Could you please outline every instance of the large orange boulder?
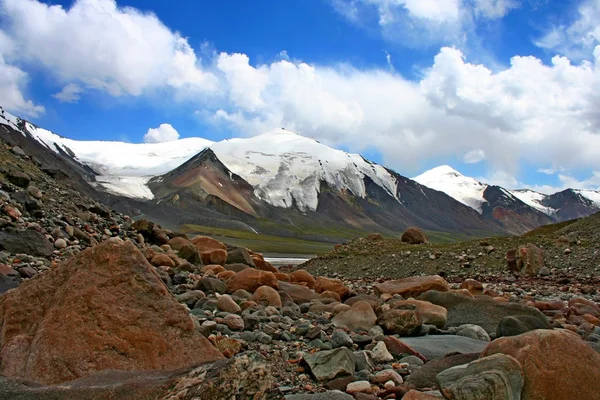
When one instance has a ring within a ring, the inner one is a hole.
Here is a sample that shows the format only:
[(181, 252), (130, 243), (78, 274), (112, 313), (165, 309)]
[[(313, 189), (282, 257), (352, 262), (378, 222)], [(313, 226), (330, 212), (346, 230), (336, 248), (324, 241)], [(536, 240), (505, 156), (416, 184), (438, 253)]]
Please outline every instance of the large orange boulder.
[(259, 304), (265, 304), (269, 306), (273, 306), (278, 308), (282, 308), (282, 303), (281, 298), (278, 292), (274, 288), (267, 286), (261, 286), (255, 291), (253, 295), (252, 300)]
[(445, 279), (437, 275), (431, 276), (415, 276), (397, 280), (393, 280), (374, 285), (375, 290), (378, 295), (385, 294), (398, 294), (404, 297), (416, 297), (425, 292), (433, 290), (444, 292), (449, 290), (449, 284)]
[(314, 289), (316, 281), (312, 274), (311, 274), (307, 271), (303, 269), (293, 271), (290, 275), (292, 279), (292, 282), (297, 283), (303, 283), (310, 289)]
[(276, 273), (278, 273), (278, 269), (276, 268), (270, 263), (266, 261), (261, 257), (256, 256), (252, 256), (252, 260), (254, 264), (257, 269), (271, 272)]
[(203, 251), (218, 249), (227, 250), (226, 245), (219, 241), (215, 239), (205, 236), (199, 235), (194, 237), (190, 240), (196, 247), (200, 253), (205, 252)]
[(515, 250), (509, 250), (506, 254), (506, 260), (509, 271), (525, 276), (536, 276), (544, 265), (544, 260), (543, 251), (533, 244), (529, 243), (526, 246), (522, 246)]
[(324, 277), (317, 277), (315, 284), (315, 291), (318, 293), (322, 293), (328, 291), (336, 293), (343, 299), (347, 298), (350, 294), (350, 290), (343, 284), (341, 280), (337, 279), (333, 279)]
[(252, 293), (261, 286), (268, 286), (274, 288), (278, 288), (278, 281), (272, 272), (258, 270), (251, 268), (247, 268), (237, 273), (226, 282), (230, 293), (234, 292), (237, 290), (242, 289)]
[(290, 297), (294, 302), (298, 304), (309, 303), (315, 299), (319, 297), (314, 290), (312, 290), (305, 286), (295, 284), (282, 281), (279, 281), (279, 289)]
[(227, 262), (228, 251), (221, 249), (214, 249), (212, 250), (208, 250), (201, 253), (201, 259), (203, 264), (207, 265), (212, 264), (219, 265), (223, 265)]
[(401, 237), (401, 241), (411, 244), (428, 244), (429, 240), (427, 236), (421, 229), (414, 227), (410, 227), (404, 231)]
[(562, 330), (550, 330), (540, 329), (515, 336), (499, 338), (490, 343), (484, 350), (480, 357), (501, 353), (514, 357), (523, 367), (525, 382), (521, 395), (522, 400), (557, 400), (580, 399), (600, 399), (597, 384), (600, 380), (600, 356), (576, 334)]
[(80, 253), (57, 267), (24, 283), (0, 298), (0, 375), (15, 376), (47, 384), (53, 384), (73, 380), (101, 370), (150, 370), (175, 369), (222, 359), (222, 354), (197, 331), (188, 313), (167, 290), (155, 270), (133, 244), (110, 240)]
[(175, 237), (171, 239), (166, 243), (174, 250), (175, 250), (179, 251), (183, 245), (193, 245), (193, 243), (187, 239), (183, 237)]
[(423, 323), (437, 326), (439, 328), (443, 328), (447, 321), (448, 311), (443, 307), (427, 301), (417, 300), (397, 300), (399, 301), (394, 301), (390, 304), (392, 308), (408, 308), (406, 309), (414, 308), (421, 318)]

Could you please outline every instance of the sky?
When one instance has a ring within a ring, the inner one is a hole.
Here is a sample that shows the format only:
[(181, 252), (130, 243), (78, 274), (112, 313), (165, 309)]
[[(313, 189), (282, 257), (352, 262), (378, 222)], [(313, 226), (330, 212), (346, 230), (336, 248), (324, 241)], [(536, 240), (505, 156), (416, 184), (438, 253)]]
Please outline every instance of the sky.
[(509, 188), (529, 188), (549, 193), (569, 187), (599, 189), (600, 185), (600, 0), (260, 0), (213, 1), (81, 0), (74, 1), (0, 0), (0, 107), (66, 137), (82, 140), (119, 140), (131, 142), (163, 142), (196, 135), (212, 140), (256, 135), (280, 126), (340, 149), (355, 152), (409, 177), (446, 163), (464, 174)]

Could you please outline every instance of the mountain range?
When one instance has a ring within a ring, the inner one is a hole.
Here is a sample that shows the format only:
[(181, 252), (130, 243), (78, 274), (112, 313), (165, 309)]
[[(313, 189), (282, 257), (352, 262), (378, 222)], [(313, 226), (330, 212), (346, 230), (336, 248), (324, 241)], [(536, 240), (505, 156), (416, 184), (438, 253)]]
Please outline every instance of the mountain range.
[(548, 196), (528, 190), (508, 190), (466, 177), (447, 166), (435, 168), (412, 180), (356, 154), (344, 152), (284, 129), (276, 129), (255, 137), (231, 139), (215, 142), (200, 138), (187, 138), (169, 142), (136, 144), (110, 141), (81, 141), (65, 138), (0, 109), (0, 137), (11, 145), (26, 148), (48, 172), (70, 181), (75, 188), (82, 190), (118, 210), (138, 216), (146, 216), (174, 229), (184, 225), (209, 226), (333, 243), (367, 232), (378, 232), (395, 235), (409, 226), (418, 226), (431, 232), (467, 236), (522, 233), (540, 225), (590, 214), (600, 210), (600, 192), (570, 189)]

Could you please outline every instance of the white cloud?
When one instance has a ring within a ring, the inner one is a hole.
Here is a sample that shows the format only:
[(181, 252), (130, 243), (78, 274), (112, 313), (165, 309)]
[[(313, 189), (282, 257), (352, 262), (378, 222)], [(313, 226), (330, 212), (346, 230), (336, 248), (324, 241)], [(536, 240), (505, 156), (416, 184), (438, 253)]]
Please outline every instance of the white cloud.
[(473, 6), (473, 11), (477, 17), (481, 17), (491, 19), (499, 19), (505, 16), (512, 10), (520, 7), (520, 2), (516, 0), (465, 0), (465, 4)]
[(484, 150), (482, 149), (474, 149), (465, 154), (462, 161), (468, 164), (473, 164), (478, 163), (486, 159), (486, 154)]
[(564, 167), (560, 166), (553, 166), (549, 168), (541, 168), (537, 169), (537, 172), (542, 173), (548, 175), (553, 175), (559, 172), (566, 172), (566, 170)]
[(150, 128), (144, 136), (144, 143), (159, 143), (173, 141), (177, 140), (179, 138), (179, 134), (176, 129), (169, 124), (164, 123), (157, 128)]
[(513, 175), (505, 171), (499, 170), (495, 171), (483, 179), (483, 177), (475, 178), (479, 181), (492, 185), (496, 185), (504, 188), (511, 189), (523, 188), (523, 184), (518, 181)]
[(9, 111), (28, 117), (36, 117), (45, 112), (45, 108), (24, 97), (23, 91), (28, 79), (28, 74), (16, 66), (6, 63), (0, 51), (0, 104)]
[(592, 175), (585, 179), (581, 180), (567, 174), (559, 174), (558, 176), (563, 188), (571, 188), (592, 189), (596, 190), (600, 189), (600, 171), (592, 171)]
[(533, 42), (538, 46), (548, 50), (554, 51), (578, 61), (592, 57), (594, 49), (600, 42), (600, 0), (585, 0), (579, 6), (577, 12), (577, 17), (569, 23), (553, 26), (542, 36)]
[(51, 96), (55, 98), (62, 102), (74, 103), (80, 100), (81, 94), (83, 90), (78, 84), (72, 83), (68, 83), (70, 84), (65, 85), (61, 91)]
[(62, 82), (79, 81), (90, 87), (104, 90), (115, 96), (125, 94), (137, 96), (149, 90), (165, 88), (195, 92), (215, 91), (218, 82), (212, 73), (204, 71), (199, 60), (185, 38), (167, 28), (155, 15), (127, 7), (118, 7), (114, 0), (78, 0), (67, 10), (58, 5), (50, 6), (34, 0), (1, 0), (1, 9), (5, 22), (5, 34), (9, 36), (18, 50), (14, 55), (22, 60), (43, 67)]

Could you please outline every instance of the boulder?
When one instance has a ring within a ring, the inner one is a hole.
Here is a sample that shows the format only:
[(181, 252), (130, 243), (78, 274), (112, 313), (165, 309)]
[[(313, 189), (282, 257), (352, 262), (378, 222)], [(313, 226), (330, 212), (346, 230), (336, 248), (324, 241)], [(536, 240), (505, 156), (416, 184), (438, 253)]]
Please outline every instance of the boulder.
[(447, 322), (447, 326), (451, 327), (467, 324), (475, 324), (480, 326), (489, 333), (495, 333), (499, 323), (505, 316), (528, 315), (539, 319), (542, 324), (548, 320), (538, 309), (520, 304), (499, 302), (487, 297), (472, 298), (459, 294), (447, 292), (430, 291), (421, 295), (418, 299), (428, 301), (446, 308), (448, 312)]
[(452, 353), (460, 353), (464, 354), (475, 353), (481, 353), (485, 347), (490, 343), (488, 342), (460, 336), (450, 335), (428, 335), (416, 337), (404, 337), (401, 341), (430, 360), (441, 358)]
[(166, 254), (160, 253), (159, 253), (154, 256), (153, 256), (151, 261), (152, 265), (156, 266), (157, 267), (164, 266), (172, 268), (174, 268), (176, 264), (174, 260)]
[(374, 285), (374, 288), (377, 295), (386, 294), (399, 294), (406, 298), (409, 297), (416, 297), (425, 292), (432, 290), (436, 290), (441, 292), (445, 292), (449, 290), (449, 284), (445, 279), (437, 275), (431, 276), (416, 276), (397, 280), (393, 280)]
[(334, 292), (338, 294), (342, 300), (348, 297), (351, 291), (344, 285), (340, 279), (334, 279), (323, 277), (317, 277), (314, 288), (317, 293), (322, 293), (326, 291)]
[(515, 316), (509, 316), (502, 318), (499, 323), (496, 332), (496, 336), (497, 338), (505, 336), (514, 336), (531, 331), (535, 329), (550, 329), (550, 326), (548, 322), (536, 317), (528, 315), (519, 315)]
[(417, 312), (413, 310), (397, 309), (392, 309), (382, 313), (379, 317), (377, 322), (385, 331), (393, 334), (397, 334), (401, 336), (409, 336), (419, 332), (422, 324), (422, 320)]
[(525, 382), (521, 395), (522, 400), (545, 400), (594, 399), (600, 398), (597, 382), (600, 382), (600, 356), (577, 335), (571, 332), (562, 330), (547, 330), (541, 329), (514, 336), (497, 339), (490, 343), (482, 353), (482, 357), (498, 354), (505, 354), (513, 357), (522, 365)]
[(215, 239), (205, 236), (199, 235), (194, 237), (190, 240), (196, 247), (200, 253), (210, 250), (218, 249), (227, 250), (227, 247), (221, 242)]
[(392, 301), (390, 304), (391, 307), (400, 309), (408, 307), (416, 307), (416, 310), (424, 324), (429, 324), (437, 326), (438, 328), (442, 328), (446, 325), (447, 317), (447, 311), (444, 307), (436, 305), (426, 301), (416, 300), (400, 300), (396, 301)]
[(438, 400), (442, 399), (443, 400), (443, 397), (424, 392), (416, 391), (418, 390), (411, 389), (401, 398), (404, 400)]
[(420, 229), (416, 227), (410, 227), (405, 230), (401, 237), (401, 241), (411, 244), (428, 244), (429, 240), (425, 233)]
[(328, 381), (339, 377), (353, 374), (355, 370), (356, 358), (352, 351), (344, 347), (339, 348), (327, 351), (320, 351), (313, 354), (308, 354), (304, 356), (304, 361), (307, 365), (311, 373), (317, 381)]
[(217, 302), (217, 306), (218, 310), (224, 311), (230, 313), (237, 313), (241, 312), (241, 308), (240, 307), (229, 295), (225, 294), (218, 297)]
[(506, 255), (507, 264), (509, 271), (517, 273), (523, 276), (537, 276), (543, 266), (544, 268), (544, 259), (542, 250), (533, 244), (530, 243), (515, 250), (509, 250)]
[(184, 259), (193, 264), (198, 265), (202, 263), (201, 259), (200, 254), (197, 249), (194, 245), (190, 243), (191, 244), (184, 244), (179, 247), (178, 254), (180, 258)]
[(226, 283), (219, 279), (211, 277), (203, 277), (196, 283), (195, 288), (203, 291), (207, 293), (220, 293), (222, 294), (228, 292), (228, 287)]
[(383, 341), (386, 345), (386, 347), (392, 355), (396, 356), (409, 355), (413, 355), (425, 362), (427, 361), (427, 358), (417, 351), (405, 343), (401, 340), (393, 336), (386, 336)]
[(479, 358), (480, 353), (469, 353), (465, 354), (459, 354), (449, 355), (429, 361), (417, 370), (413, 372), (407, 377), (406, 382), (407, 384), (417, 388), (431, 388), (436, 386), (436, 377), (439, 373), (452, 367), (469, 363)]
[(188, 313), (167, 290), (154, 269), (133, 244), (108, 241), (82, 252), (37, 278), (28, 281), (0, 298), (0, 374), (7, 376), (16, 376), (43, 383), (52, 384), (73, 380), (105, 369), (130, 370), (153, 370), (182, 368), (195, 364), (219, 360), (224, 357), (196, 329)]
[(370, 304), (365, 301), (360, 301), (353, 304), (350, 310), (340, 312), (333, 318), (332, 322), (335, 327), (345, 327), (352, 331), (359, 330), (368, 331), (376, 325), (377, 317)]
[(31, 177), (27, 174), (21, 171), (16, 170), (14, 169), (10, 169), (6, 174), (9, 181), (15, 185), (21, 187), (26, 188), (29, 184), (31, 180)]
[[(276, 274), (276, 275), (279, 274), (277, 268), (276, 268), (270, 263), (266, 261), (262, 258), (254, 256), (252, 256), (252, 261), (256, 268), (260, 270), (272, 272)], [(280, 280), (282, 280), (281, 277), (276, 277)], [(286, 274), (281, 274), (284, 275)]]
[(259, 304), (281, 308), (282, 304), (281, 298), (278, 292), (273, 288), (269, 286), (262, 286), (257, 288), (252, 297), (252, 300)]
[(228, 255), (228, 251), (221, 249), (214, 249), (212, 250), (208, 250), (201, 253), (201, 257), (202, 263), (206, 265), (210, 264), (223, 265), (226, 263)]
[(316, 280), (315, 279), (309, 272), (303, 269), (299, 269), (301, 270), (293, 271), (290, 275), (292, 278), (292, 282), (299, 283), (305, 283), (307, 287), (311, 289), (315, 289)]
[(19, 230), (10, 228), (0, 231), (0, 248), (1, 248), (13, 254), (17, 254), (22, 253), (35, 256), (48, 257), (53, 253), (54, 249), (53, 244), (49, 242), (43, 234), (34, 230)]
[(313, 300), (318, 298), (318, 295), (312, 290), (305, 286), (301, 286), (296, 284), (280, 281), (279, 282), (279, 291), (283, 292), (289, 296), (294, 302), (298, 304), (309, 303)]
[(479, 295), (483, 294), (484, 288), (482, 283), (476, 280), (472, 279), (467, 279), (461, 283), (461, 289), (466, 289), (473, 295)]
[(227, 255), (226, 262), (228, 264), (234, 264), (239, 263), (247, 265), (254, 268), (255, 264), (249, 252), (246, 248), (236, 247), (237, 248), (232, 248), (227, 251)]
[(182, 246), (186, 245), (190, 245), (195, 247), (191, 241), (183, 237), (175, 237), (171, 239), (166, 243), (171, 247), (171, 249), (178, 251), (180, 250)]
[(261, 286), (267, 286), (275, 288), (278, 288), (278, 282), (273, 273), (265, 271), (261, 271), (249, 268), (236, 273), (233, 277), (228, 280), (227, 285), (231, 294), (237, 290), (242, 289), (252, 293)]
[(475, 400), (479, 399), (494, 400), (520, 400), (522, 388), (524, 384), (523, 371), (519, 362), (510, 356), (499, 353), (473, 361), (468, 364), (450, 368), (438, 374), (436, 379), (440, 390), (446, 399), (453, 400)]
[(326, 392), (310, 394), (297, 394), (289, 395), (285, 396), (285, 400), (355, 400), (354, 397), (341, 391), (337, 390), (326, 391)]

